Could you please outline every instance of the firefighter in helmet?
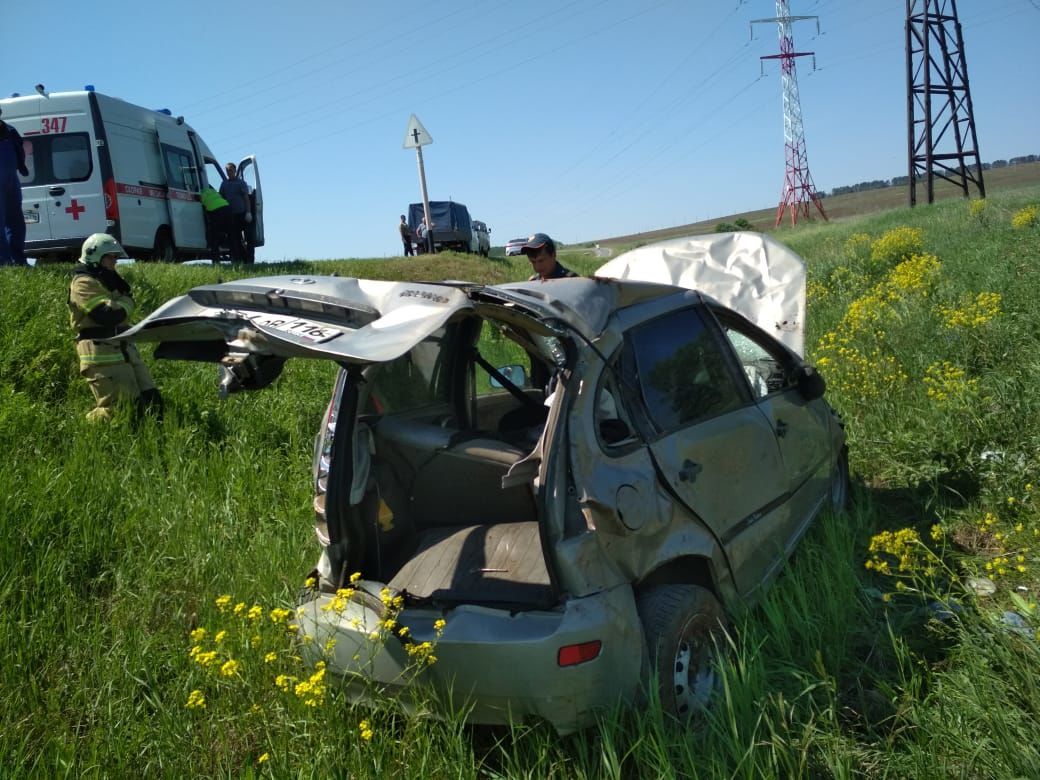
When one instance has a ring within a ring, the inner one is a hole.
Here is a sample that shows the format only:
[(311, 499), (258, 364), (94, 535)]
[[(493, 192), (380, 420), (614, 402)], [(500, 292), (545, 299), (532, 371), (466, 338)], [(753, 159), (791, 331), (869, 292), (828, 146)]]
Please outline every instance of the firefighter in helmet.
[(96, 406), (86, 417), (94, 421), (111, 419), (118, 401), (123, 399), (135, 403), (137, 413), (150, 410), (161, 416), (162, 399), (149, 371), (133, 344), (125, 342), (111, 343), (103, 341), (125, 330), (134, 306), (130, 285), (116, 271), (116, 261), (127, 256), (120, 244), (110, 234), (98, 233), (86, 238), (70, 287), (68, 302), (72, 326), (76, 333), (80, 373), (86, 380), (95, 398)]

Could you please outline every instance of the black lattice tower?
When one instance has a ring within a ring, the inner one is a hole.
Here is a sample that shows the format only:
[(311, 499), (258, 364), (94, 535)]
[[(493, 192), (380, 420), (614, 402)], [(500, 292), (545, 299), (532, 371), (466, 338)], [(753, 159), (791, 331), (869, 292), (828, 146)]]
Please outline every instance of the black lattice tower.
[(975, 185), (981, 197), (986, 197), (979, 154), (962, 32), (958, 18), (955, 0), (907, 0), (906, 41), (907, 78), (909, 206), (917, 205), (916, 189), (918, 180), (924, 181), (928, 203), (934, 202), (934, 179), (939, 178), (958, 186), (965, 197), (969, 197), (969, 182)]
[(795, 61), (797, 57), (814, 56), (814, 52), (796, 52), (794, 48), (792, 22), (806, 20), (819, 20), (814, 16), (791, 16), (787, 0), (776, 0), (776, 18), (752, 20), (752, 24), (775, 21), (779, 28), (780, 53), (761, 57), (763, 61), (769, 59), (779, 59), (781, 66), (783, 97), (785, 145), (785, 179), (781, 199), (778, 207), (775, 225), (779, 225), (783, 219), (785, 212), (789, 212), (792, 225), (796, 224), (799, 217), (810, 218), (813, 204), (822, 217), (827, 219), (820, 197), (813, 182), (808, 165)]

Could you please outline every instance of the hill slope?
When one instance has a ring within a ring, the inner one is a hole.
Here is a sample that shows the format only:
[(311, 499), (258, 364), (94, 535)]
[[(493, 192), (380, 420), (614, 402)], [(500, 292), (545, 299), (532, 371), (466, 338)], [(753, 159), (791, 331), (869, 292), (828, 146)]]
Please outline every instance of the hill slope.
[[(219, 401), (212, 366), (154, 360), (143, 350), (167, 399), (166, 419), (90, 426), (83, 417), (92, 404), (77, 369), (65, 305), (69, 268), (1, 269), (6, 298), (0, 310), (0, 494), (0, 593), (0, 752), (8, 776), (170, 776), (543, 777), (748, 776), (1040, 777), (1040, 652), (1037, 644), (1040, 514), (1035, 483), (1040, 466), (1040, 310), (1036, 256), (1040, 187), (999, 194), (981, 205), (955, 201), (782, 231), (782, 237), (807, 259), (809, 270), (809, 353), (829, 382), (828, 396), (845, 417), (856, 481), (856, 509), (844, 518), (825, 518), (810, 531), (789, 569), (754, 610), (732, 605), (732, 641), (718, 669), (724, 681), (711, 716), (694, 728), (675, 728), (652, 702), (637, 712), (607, 713), (595, 732), (561, 739), (538, 724), (519, 726), (504, 739), (431, 718), (429, 701), (409, 716), (389, 703), (367, 708), (350, 703), (322, 673), (301, 667), (288, 624), (295, 594), (315, 559), (310, 469), (314, 433), (326, 407), (333, 367), (293, 363), (270, 389)], [(440, 255), (427, 261), (330, 261), (266, 266), (262, 273), (323, 273), (400, 278), (524, 279), (528, 264)], [(196, 285), (242, 275), (244, 269), (135, 265), (124, 268), (145, 311)], [(602, 261), (575, 250), (563, 261), (587, 274)], [(976, 574), (993, 581), (992, 596), (977, 584), (964, 586)]]
[[(715, 231), (717, 224), (725, 222), (732, 223), (738, 219), (745, 219), (759, 231), (774, 231), (777, 207), (773, 205), (767, 208), (732, 214), (698, 222), (641, 233), (604, 238), (583, 243), (597, 243), (602, 246), (617, 247)], [(823, 200), (824, 208), (831, 220), (835, 221), (866, 216), (879, 212), (903, 207), (908, 205), (908, 187), (897, 186), (827, 197)], [(1034, 186), (1040, 182), (1040, 162), (984, 171), (984, 181), (990, 198), (1011, 191)], [(960, 190), (940, 180), (936, 187), (936, 201), (963, 197)], [(924, 207), (924, 189), (918, 187), (918, 203)], [(790, 219), (786, 219), (780, 230), (789, 229)]]

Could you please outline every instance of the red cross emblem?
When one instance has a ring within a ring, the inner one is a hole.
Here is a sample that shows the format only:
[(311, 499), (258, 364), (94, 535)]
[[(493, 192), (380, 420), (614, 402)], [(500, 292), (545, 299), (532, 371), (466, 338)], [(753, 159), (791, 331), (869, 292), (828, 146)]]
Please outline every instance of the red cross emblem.
[(72, 214), (74, 220), (78, 222), (79, 215), (85, 211), (85, 207), (79, 204), (75, 198), (70, 201), (70, 206), (65, 209), (66, 212)]

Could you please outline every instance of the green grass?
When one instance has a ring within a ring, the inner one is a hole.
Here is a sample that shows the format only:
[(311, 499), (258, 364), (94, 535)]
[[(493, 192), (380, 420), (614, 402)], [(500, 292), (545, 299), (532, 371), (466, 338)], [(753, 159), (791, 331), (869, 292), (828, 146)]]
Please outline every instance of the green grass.
[[(606, 714), (600, 728), (561, 739), (543, 725), (518, 725), (510, 730), (470, 729), (453, 720), (350, 705), (331, 688), (317, 708), (273, 685), (275, 673), (301, 674), (284, 626), (219, 611), (216, 596), (269, 609), (290, 606), (315, 557), (309, 477), (312, 442), (334, 374), (329, 365), (290, 364), (274, 389), (218, 401), (213, 367), (147, 359), (167, 400), (166, 420), (92, 426), (83, 418), (92, 401), (78, 376), (65, 305), (69, 268), (4, 269), (5, 301), (0, 310), (0, 446), (3, 450), (0, 567), (0, 762), (4, 776), (553, 777), (1040, 777), (1040, 662), (1036, 639), (1037, 483), (1040, 422), (1037, 227), (1012, 229), (1011, 214), (1040, 200), (1040, 187), (993, 196), (981, 210), (959, 201), (782, 231), (782, 237), (808, 260), (812, 285), (807, 344), (829, 382), (828, 396), (846, 418), (856, 489), (856, 509), (846, 518), (823, 518), (762, 604), (734, 617), (721, 700), (710, 718), (693, 728), (677, 729), (655, 707)], [(444, 253), (414, 260), (298, 262), (252, 269), (136, 265), (125, 269), (144, 311), (198, 284), (253, 274), (314, 272), (398, 279), (464, 278), (496, 282), (527, 277), (524, 258), (482, 260)], [(222, 647), (242, 661), (238, 674), (224, 678), (192, 661), (190, 631), (229, 631)], [(917, 288), (887, 231), (906, 225), (921, 229), (921, 250), (942, 264)], [(999, 314), (971, 327), (949, 328), (944, 310), (963, 308), (981, 292), (1000, 293)], [(882, 530), (916, 532), (904, 549), (909, 569), (870, 542)], [(874, 362), (863, 372), (822, 345), (831, 331)], [(977, 572), (992, 576), (999, 591), (978, 600), (963, 591), (964, 577)], [(849, 325), (849, 306), (882, 294), (885, 305), (868, 306), (870, 327)], [(928, 393), (929, 367), (949, 363), (944, 399)], [(560, 259), (585, 274), (603, 262), (576, 248)], [(1000, 623), (1003, 610), (1015, 610), (1032, 622), (1023, 636)], [(870, 558), (891, 561), (891, 576), (864, 568)], [(185, 708), (194, 689), (205, 692), (206, 708)], [(951, 606), (952, 618), (936, 621), (935, 600)]]

